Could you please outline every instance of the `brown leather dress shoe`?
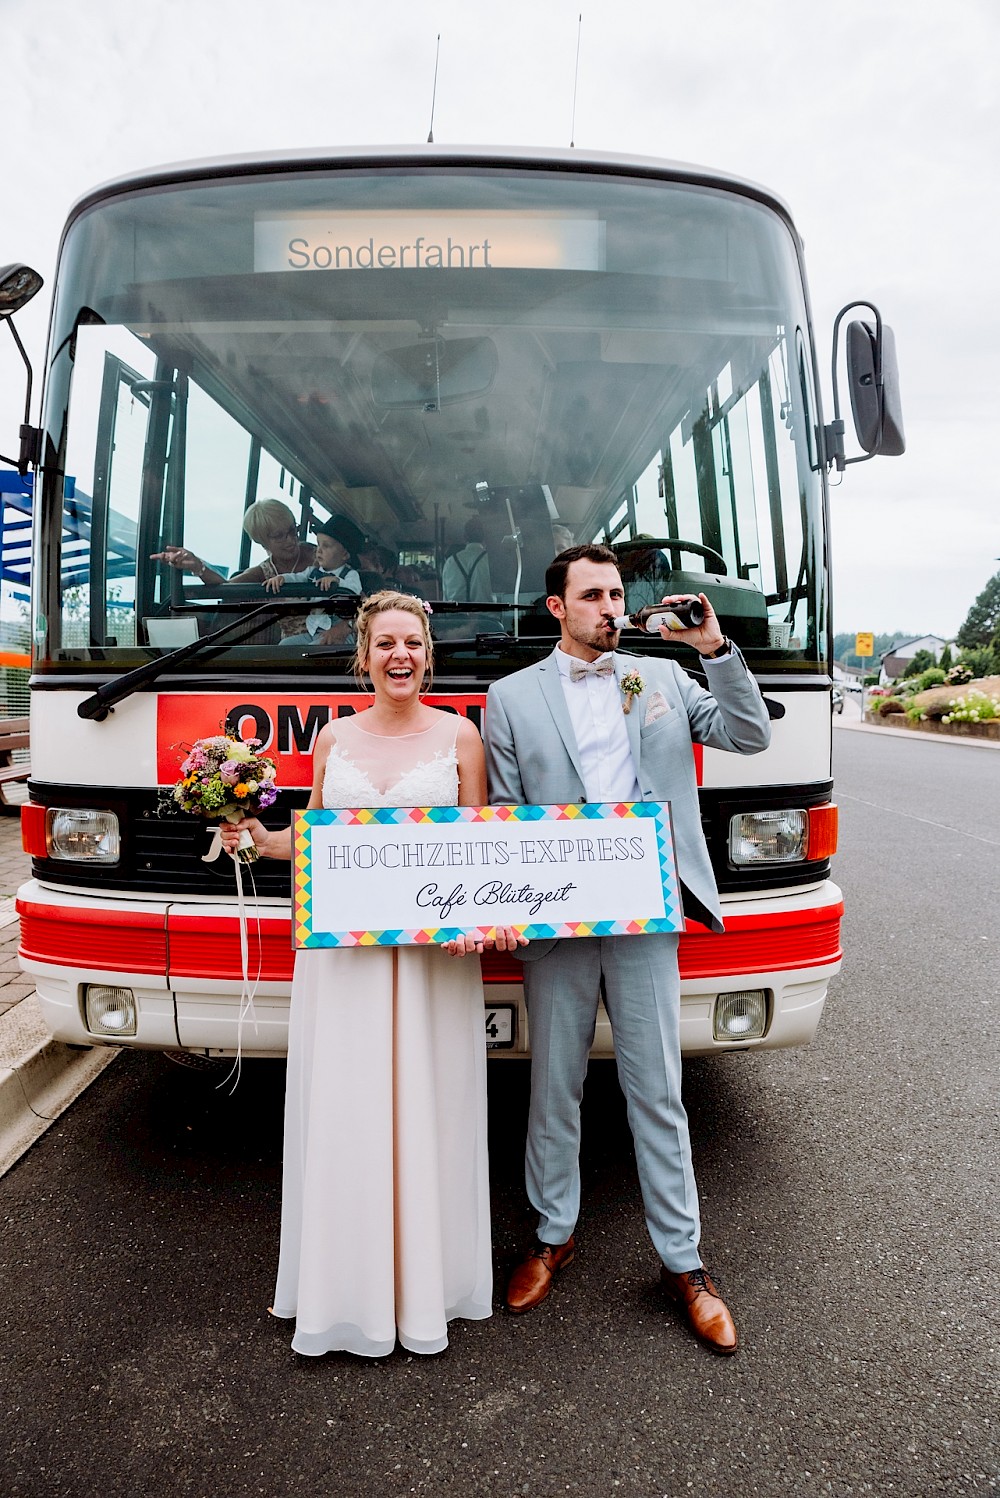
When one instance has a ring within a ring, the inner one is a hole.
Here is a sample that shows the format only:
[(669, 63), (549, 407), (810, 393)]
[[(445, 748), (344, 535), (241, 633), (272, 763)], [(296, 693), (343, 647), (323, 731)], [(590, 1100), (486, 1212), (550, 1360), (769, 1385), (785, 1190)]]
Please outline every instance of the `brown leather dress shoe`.
[(564, 1245), (549, 1245), (536, 1240), (535, 1246), (514, 1271), (508, 1285), (506, 1300), (507, 1308), (512, 1312), (519, 1313), (532, 1309), (543, 1301), (548, 1294), (555, 1274), (572, 1262), (575, 1250), (574, 1239), (572, 1235)]
[(680, 1305), (693, 1332), (703, 1343), (717, 1353), (729, 1355), (737, 1351), (737, 1334), (731, 1315), (704, 1267), (689, 1272), (675, 1273), (662, 1266), (661, 1277), (666, 1293)]

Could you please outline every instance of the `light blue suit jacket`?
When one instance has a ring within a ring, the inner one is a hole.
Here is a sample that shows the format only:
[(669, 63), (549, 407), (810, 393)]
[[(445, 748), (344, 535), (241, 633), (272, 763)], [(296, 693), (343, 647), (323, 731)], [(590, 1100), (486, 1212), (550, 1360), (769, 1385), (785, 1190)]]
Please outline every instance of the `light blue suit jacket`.
[[(713, 664), (706, 672), (712, 691), (705, 691), (672, 660), (614, 653), (616, 679), (637, 669), (645, 684), (625, 719), (642, 799), (670, 802), (678, 873), (688, 905), (687, 913), (723, 931), (718, 894), (702, 829), (692, 743), (743, 753), (758, 753), (770, 743), (770, 721), (758, 688), (738, 651), (730, 659)], [(554, 652), (543, 660), (490, 686), (487, 700), (485, 739), (490, 803), (551, 804), (586, 801), (583, 774)], [(659, 692), (667, 710), (647, 723), (651, 695)], [(529, 960), (544, 954), (551, 942), (531, 942), (522, 955)]]

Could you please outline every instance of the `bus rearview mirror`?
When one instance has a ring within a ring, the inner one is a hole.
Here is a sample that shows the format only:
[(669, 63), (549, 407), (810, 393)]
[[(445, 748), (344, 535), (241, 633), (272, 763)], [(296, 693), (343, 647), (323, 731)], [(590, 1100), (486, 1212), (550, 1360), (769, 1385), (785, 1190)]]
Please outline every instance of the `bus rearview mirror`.
[(375, 360), (372, 371), (372, 397), (377, 408), (437, 412), (441, 407), (482, 396), (492, 389), (498, 371), (498, 357), (495, 343), (488, 337), (449, 339), (435, 337), (381, 352)]

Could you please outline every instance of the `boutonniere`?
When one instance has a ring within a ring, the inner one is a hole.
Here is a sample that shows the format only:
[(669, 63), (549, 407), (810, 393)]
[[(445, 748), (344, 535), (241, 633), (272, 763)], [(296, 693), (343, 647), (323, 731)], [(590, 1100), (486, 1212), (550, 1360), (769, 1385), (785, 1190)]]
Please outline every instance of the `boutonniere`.
[(631, 709), (633, 699), (644, 691), (645, 684), (640, 674), (634, 670), (630, 670), (622, 676), (620, 683), (621, 689), (625, 695), (625, 700), (623, 704), (623, 712), (627, 715)]

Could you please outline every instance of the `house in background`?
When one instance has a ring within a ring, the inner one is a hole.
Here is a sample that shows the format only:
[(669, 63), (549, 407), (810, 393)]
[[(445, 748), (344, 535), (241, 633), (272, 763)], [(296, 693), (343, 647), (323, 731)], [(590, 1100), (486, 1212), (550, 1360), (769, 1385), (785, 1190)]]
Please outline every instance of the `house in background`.
[(894, 682), (902, 676), (919, 651), (929, 651), (938, 662), (947, 644), (953, 643), (936, 636), (923, 636), (918, 638), (896, 642), (880, 659), (879, 685), (886, 685)]

